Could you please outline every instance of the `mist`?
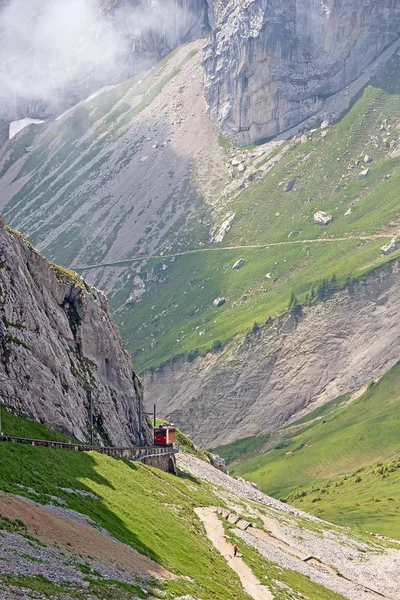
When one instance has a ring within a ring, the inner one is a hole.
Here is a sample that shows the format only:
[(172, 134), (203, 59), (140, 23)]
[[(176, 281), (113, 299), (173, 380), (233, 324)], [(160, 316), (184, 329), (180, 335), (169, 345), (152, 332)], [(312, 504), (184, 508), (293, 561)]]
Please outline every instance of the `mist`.
[(0, 103), (8, 103), (15, 100), (38, 101), (44, 102), (50, 110), (63, 104), (74, 96), (81, 96), (94, 90), (98, 87), (119, 81), (145, 68), (176, 45), (198, 25), (198, 15), (185, 7), (191, 2), (184, 2), (185, 9), (177, 0), (165, 0), (161, 2), (142, 0), (135, 6), (127, 4), (111, 13), (104, 12), (101, 7), (105, 0), (10, 0), (0, 12)]

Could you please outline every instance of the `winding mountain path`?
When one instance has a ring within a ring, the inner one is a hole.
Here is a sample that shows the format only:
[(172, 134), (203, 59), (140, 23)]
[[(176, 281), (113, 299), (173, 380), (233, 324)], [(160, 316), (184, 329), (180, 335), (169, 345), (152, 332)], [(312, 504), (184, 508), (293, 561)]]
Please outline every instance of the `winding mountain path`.
[(352, 236), (337, 238), (323, 238), (307, 239), (273, 242), (262, 244), (244, 245), (240, 245), (220, 247), (212, 247), (200, 248), (169, 254), (157, 254), (119, 260), (88, 265), (76, 266), (71, 266), (72, 270), (81, 271), (103, 267), (109, 267), (120, 266), (151, 259), (165, 259), (199, 253), (218, 251), (236, 251), (242, 249), (266, 249), (277, 246), (297, 245), (313, 243), (323, 243), (342, 242), (352, 240), (358, 240), (391, 239), (393, 236), (393, 234), (373, 234), (365, 236)]
[(223, 526), (217, 516), (215, 507), (199, 507), (194, 510), (205, 526), (207, 536), (216, 548), (223, 556), (231, 569), (237, 573), (244, 589), (254, 600), (273, 600), (273, 597), (268, 587), (260, 583), (251, 570), (242, 559), (240, 555), (233, 556), (232, 546), (226, 542)]

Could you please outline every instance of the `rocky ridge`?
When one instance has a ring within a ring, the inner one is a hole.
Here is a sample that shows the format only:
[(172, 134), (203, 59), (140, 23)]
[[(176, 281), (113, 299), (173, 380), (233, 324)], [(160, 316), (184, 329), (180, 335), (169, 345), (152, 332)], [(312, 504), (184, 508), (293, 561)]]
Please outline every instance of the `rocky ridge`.
[(191, 362), (178, 361), (156, 371), (147, 372), (144, 380), (149, 400), (157, 398), (158, 411), (184, 429), (196, 442), (206, 447), (214, 447), (241, 438), (269, 432), (283, 425), (305, 408), (309, 410), (339, 395), (357, 389), (395, 364), (398, 359), (397, 351), (400, 335), (397, 325), (400, 283), (398, 262), (389, 264), (323, 303), (303, 310), (301, 317), (291, 312), (227, 349), (221, 354), (208, 354)]
[(1, 401), (9, 408), (62, 431), (80, 440), (88, 440), (90, 425), (89, 417), (90, 403), (93, 407), (95, 443), (124, 446), (151, 441), (150, 426), (142, 415), (143, 396), (141, 382), (132, 371), (130, 357), (123, 347), (122, 341), (109, 312), (108, 302), (102, 292), (90, 286), (74, 273), (49, 264), (19, 234), (0, 226), (0, 335)]

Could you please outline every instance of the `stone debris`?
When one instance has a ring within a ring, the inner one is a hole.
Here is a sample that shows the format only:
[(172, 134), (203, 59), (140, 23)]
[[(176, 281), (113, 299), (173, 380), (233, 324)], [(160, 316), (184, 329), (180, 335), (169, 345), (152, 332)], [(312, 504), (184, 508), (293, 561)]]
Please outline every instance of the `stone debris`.
[(333, 221), (333, 216), (329, 215), (322, 211), (318, 211), (318, 212), (314, 214), (314, 224), (326, 226), (327, 225)]
[(230, 511), (226, 509), (218, 509), (218, 514), (220, 514), (223, 518), (227, 519), (230, 513)]
[(398, 233), (388, 244), (383, 246), (380, 248), (383, 253), (383, 254), (388, 255), (397, 250), (400, 248), (400, 233)]
[(240, 518), (239, 516), (232, 513), (230, 513), (227, 519), (229, 523), (236, 524), (239, 522)]
[(217, 454), (212, 453), (210, 457), (209, 456), (210, 463), (212, 466), (220, 470), (225, 473), (227, 473), (227, 469), (225, 460), (220, 456)]
[(394, 159), (395, 158), (396, 158), (400, 157), (400, 146), (398, 147), (391, 153), (390, 157)]
[(294, 187), (296, 182), (296, 178), (287, 183), (284, 187), (284, 192), (291, 192)]
[[(223, 497), (225, 501), (232, 500), (229, 494), (235, 494), (244, 500), (256, 501), (265, 506), (262, 510), (264, 525), (270, 535), (278, 543), (272, 544), (271, 539), (266, 542), (258, 535), (252, 535), (253, 531), (257, 533), (256, 527), (243, 531), (237, 522), (234, 534), (253, 546), (257, 546), (267, 559), (282, 567), (300, 573), (351, 600), (366, 600), (379, 597), (364, 589), (364, 585), (374, 589), (378, 580), (381, 597), (397, 598), (395, 590), (398, 586), (398, 550), (386, 549), (377, 554), (375, 546), (355, 540), (345, 528), (333, 528), (326, 523), (287, 504), (282, 503), (252, 488), (249, 482), (243, 482), (222, 473), (193, 456), (180, 453), (178, 460), (179, 467), (195, 476), (219, 486), (226, 491)], [(330, 570), (322, 570), (322, 566), (331, 566)], [(296, 553), (292, 554), (291, 549), (301, 553), (301, 557)], [(339, 572), (349, 579), (338, 576)], [(298, 516), (302, 520), (299, 528)]]
[(245, 531), (249, 528), (252, 527), (252, 523), (249, 522), (243, 519), (239, 519), (236, 524), (238, 528), (244, 531)]
[(359, 180), (363, 180), (364, 179), (368, 176), (369, 170), (368, 168), (359, 173), (358, 178)]
[(308, 141), (308, 136), (305, 134), (302, 135), (300, 140), (301, 144), (306, 144)]
[(224, 297), (219, 297), (215, 299), (214, 298), (213, 304), (215, 307), (219, 307), (225, 304), (226, 300)]
[(329, 126), (330, 124), (328, 120), (324, 120), (321, 124), (320, 128), (323, 130), (326, 130)]
[(371, 156), (367, 155), (365, 155), (363, 161), (364, 159), (364, 163), (368, 164), (372, 162), (373, 160)]
[(346, 216), (350, 216), (348, 215), (352, 214), (352, 208), (349, 208), (345, 214), (343, 215)]
[(228, 214), (225, 218), (218, 231), (212, 238), (211, 241), (217, 243), (223, 241), (225, 235), (229, 232), (232, 227), (232, 223), (235, 217), (235, 213), (231, 213), (233, 214)]
[(238, 270), (243, 266), (245, 261), (241, 258), (242, 259), (237, 260), (233, 266), (232, 269), (234, 270)]

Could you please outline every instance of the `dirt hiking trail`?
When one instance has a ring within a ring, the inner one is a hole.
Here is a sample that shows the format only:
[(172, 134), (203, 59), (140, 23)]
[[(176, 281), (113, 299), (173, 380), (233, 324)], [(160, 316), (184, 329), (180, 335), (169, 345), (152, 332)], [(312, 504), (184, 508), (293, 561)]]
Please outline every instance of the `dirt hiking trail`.
[(237, 573), (244, 589), (254, 600), (273, 600), (273, 597), (267, 586), (261, 584), (259, 580), (254, 575), (250, 568), (245, 563), (239, 554), (234, 558), (232, 546), (226, 542), (223, 526), (217, 516), (215, 507), (199, 507), (194, 510), (205, 526), (207, 536), (214, 545), (216, 549), (220, 552), (227, 562), (230, 568)]

